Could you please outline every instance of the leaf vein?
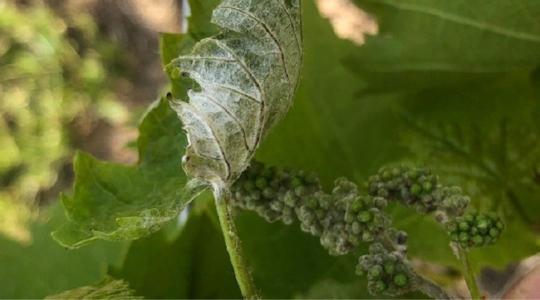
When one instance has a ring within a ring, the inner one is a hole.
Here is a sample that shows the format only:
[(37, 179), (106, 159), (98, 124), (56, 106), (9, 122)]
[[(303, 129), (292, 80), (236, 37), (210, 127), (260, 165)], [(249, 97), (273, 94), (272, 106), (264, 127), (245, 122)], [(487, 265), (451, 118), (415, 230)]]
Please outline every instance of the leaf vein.
[(205, 94), (208, 100), (217, 106), (221, 109), (234, 120), (234, 121), (239, 127), (242, 133), (244, 141), (246, 147), (249, 151), (253, 151), (254, 150), (251, 146), (250, 148), (247, 138), (247, 134), (245, 129), (242, 123), (237, 117), (218, 101), (211, 96), (210, 93), (206, 93), (208, 94)]
[(282, 46), (275, 34), (268, 26), (265, 22), (261, 20), (256, 16), (248, 12), (235, 7), (229, 6), (223, 6), (220, 8), (225, 9), (229, 9), (234, 10), (250, 18), (260, 25), (271, 38), (277, 47), (278, 47), (280, 54), (281, 61), (283, 66), (285, 75), (290, 86), (291, 83), (290, 78), (288, 73), (288, 69), (286, 63), (284, 51)]
[(429, 15), (440, 18), (444, 20), (486, 31), (510, 38), (537, 43), (540, 43), (540, 36), (533, 34), (510, 29), (505, 28), (498, 25), (476, 20), (466, 17), (423, 6), (403, 3), (396, 3), (392, 1), (384, 0), (367, 0), (385, 5), (386, 5), (399, 10), (410, 11)]

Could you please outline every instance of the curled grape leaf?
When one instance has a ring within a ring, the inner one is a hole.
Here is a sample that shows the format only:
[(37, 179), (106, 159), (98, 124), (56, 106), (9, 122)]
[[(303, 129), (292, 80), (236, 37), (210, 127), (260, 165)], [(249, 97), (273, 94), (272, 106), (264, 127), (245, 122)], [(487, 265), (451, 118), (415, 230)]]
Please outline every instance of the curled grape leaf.
[(236, 179), (247, 166), (261, 140), (272, 126), (287, 112), (291, 104), (298, 80), (302, 58), (301, 9), (299, 0), (223, 0), (213, 12), (212, 22), (222, 28), (222, 32), (214, 36), (200, 40), (188, 55), (182, 55), (171, 62), (170, 67), (174, 68), (184, 77), (189, 77), (197, 86), (186, 93), (190, 102), (180, 101), (173, 102), (173, 106), (187, 131), (189, 143), (182, 163), (187, 174), (213, 184), (228, 185)]

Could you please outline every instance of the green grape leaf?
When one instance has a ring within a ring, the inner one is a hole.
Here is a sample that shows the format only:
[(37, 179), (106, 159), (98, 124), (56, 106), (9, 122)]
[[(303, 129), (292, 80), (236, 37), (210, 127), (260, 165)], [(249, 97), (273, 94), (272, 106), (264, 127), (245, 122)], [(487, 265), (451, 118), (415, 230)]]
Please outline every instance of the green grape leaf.
[[(169, 63), (180, 54), (185, 52), (192, 47), (195, 43), (194, 39), (190, 35), (186, 34), (166, 33), (160, 33), (160, 49), (161, 63), (165, 66)], [(181, 97), (181, 95), (185, 95), (187, 91), (187, 86), (190, 86), (185, 82), (177, 79), (170, 81), (170, 87), (172, 96), (176, 98)], [(166, 69), (167, 76), (170, 78), (176, 78), (176, 72), (170, 69)]]
[[(409, 158), (424, 163), (439, 173), (445, 182), (462, 186), (472, 198), (472, 207), (481, 210), (490, 210), (498, 212), (506, 221), (507, 227), (501, 238), (495, 245), (473, 250), (474, 265), (478, 271), (482, 265), (489, 265), (500, 268), (511, 262), (533, 254), (540, 249), (534, 237), (538, 221), (535, 217), (540, 213), (539, 198), (539, 187), (534, 183), (532, 171), (536, 162), (540, 161), (538, 150), (535, 146), (540, 132), (534, 115), (538, 113), (539, 95), (535, 92), (534, 83), (527, 74), (520, 71), (501, 74), (498, 78), (479, 83), (449, 87), (426, 88), (412, 94), (402, 96), (402, 100), (409, 105), (403, 109), (405, 115), (403, 124), (400, 129), (401, 142), (409, 148)], [(417, 247), (416, 255), (443, 263), (452, 262), (435, 255), (439, 250)], [(412, 225), (410, 231), (412, 235), (428, 236), (420, 226)]]
[(260, 142), (271, 127), (285, 115), (291, 105), (298, 80), (302, 58), (302, 40), (300, 16), (300, 4), (298, 0), (292, 1), (279, 0), (243, 1), (224, 0), (213, 11), (212, 22), (224, 29), (219, 34), (200, 40), (188, 55), (181, 55), (170, 63), (169, 68), (173, 68), (184, 77), (191, 78), (196, 86), (188, 91), (189, 102), (176, 101), (173, 106), (183, 123), (190, 140), (183, 159), (185, 172), (192, 177), (201, 179), (216, 186), (225, 187), (232, 183), (248, 165)]
[(126, 259), (120, 269), (114, 269), (110, 272), (114, 277), (123, 278), (128, 281), (131, 287), (136, 290), (138, 295), (153, 299), (200, 299), (212, 299), (216, 298), (227, 299), (242, 298), (235, 279), (220, 229), (211, 218), (209, 211), (216, 209), (210, 204), (208, 208), (200, 209), (202, 203), (213, 204), (213, 198), (207, 193), (207, 197), (198, 198), (195, 210), (191, 209), (186, 223), (181, 225), (180, 233), (171, 239), (163, 230), (146, 238), (133, 242), (127, 254)]
[[(160, 46), (161, 62), (163, 66), (167, 66), (176, 58), (181, 55), (187, 55), (191, 50), (197, 41), (201, 39), (218, 33), (218, 27), (210, 22), (212, 12), (218, 4), (220, 0), (188, 0), (191, 11), (191, 15), (188, 20), (186, 33), (181, 34), (171, 33), (162, 33), (160, 36)], [(176, 99), (185, 98), (188, 90), (191, 85), (189, 81), (179, 78), (176, 70), (172, 68), (164, 68), (170, 80), (171, 90), (172, 96)]]
[(109, 265), (119, 266), (123, 260), (128, 247), (128, 243), (111, 243), (99, 242), (84, 248), (71, 251), (67, 251), (51, 238), (50, 231), (66, 221), (60, 205), (55, 205), (49, 208), (42, 208), (40, 214), (29, 226), (32, 240), (28, 243), (12, 240), (0, 234), (0, 299), (36, 299), (101, 280), (106, 274)]
[(46, 297), (45, 299), (52, 300), (59, 299), (118, 299), (116, 300), (125, 299), (142, 299), (142, 297), (135, 296), (133, 290), (129, 288), (128, 284), (122, 280), (116, 280), (110, 277), (108, 277), (98, 283), (93, 285), (81, 287)]
[(497, 75), (504, 72), (522, 70), (531, 70), (540, 63), (540, 26), (536, 17), (540, 12), (540, 4), (534, 0), (527, 0), (517, 3), (505, 1), (492, 1), (488, 7), (480, 1), (450, 1), (438, 0), (434, 1), (418, 0), (354, 0), (359, 6), (375, 16), (379, 25), (379, 34), (368, 38), (366, 44), (358, 49), (357, 54), (352, 59), (355, 70), (362, 74), (363, 78), (370, 81), (370, 89), (383, 91), (396, 90), (411, 90), (423, 85), (445, 85), (451, 82), (464, 82)]
[(160, 100), (149, 110), (140, 126), (140, 136), (138, 142), (140, 160), (138, 166), (126, 166), (113, 163), (99, 161), (86, 154), (77, 153), (74, 164), (76, 176), (73, 196), (64, 195), (62, 199), (69, 221), (52, 234), (65, 247), (75, 248), (97, 239), (117, 240), (136, 239), (153, 232), (172, 219), (200, 192), (201, 186), (194, 184), (186, 184), (186, 178), (180, 168), (180, 156), (185, 144), (185, 137), (182, 132), (180, 123), (170, 109), (166, 100)]
[[(220, 2), (220, 0), (188, 0), (191, 11), (191, 15), (188, 19), (188, 25), (187, 32), (189, 36), (198, 41), (204, 38), (218, 33), (218, 27), (210, 21), (211, 19), (213, 10), (215, 9)], [(174, 57), (175, 59), (178, 55)]]

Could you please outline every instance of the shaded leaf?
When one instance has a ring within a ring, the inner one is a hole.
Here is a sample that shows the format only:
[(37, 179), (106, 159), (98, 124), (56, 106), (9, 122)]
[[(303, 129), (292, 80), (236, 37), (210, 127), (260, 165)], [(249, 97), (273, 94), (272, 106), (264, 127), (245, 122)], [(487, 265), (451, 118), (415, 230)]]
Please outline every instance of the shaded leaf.
[(83, 249), (68, 251), (53, 240), (50, 235), (50, 231), (66, 220), (59, 204), (50, 208), (42, 210), (39, 217), (30, 225), (31, 243), (22, 243), (0, 236), (0, 298), (8, 299), (18, 298), (35, 299), (101, 280), (106, 274), (108, 265), (119, 265), (123, 259), (128, 245), (124, 243), (109, 243), (99, 242)]
[[(240, 298), (241, 294), (236, 283), (234, 275), (220, 230), (208, 215), (208, 209), (215, 209), (212, 205), (207, 208), (191, 210), (187, 221), (182, 227), (180, 234), (172, 240), (162, 231), (143, 239), (134, 242), (130, 248), (122, 268), (117, 270), (112, 270), (113, 276), (126, 279), (139, 295), (152, 299), (163, 298), (187, 299), (204, 298)], [(197, 206), (201, 206), (200, 202), (212, 202), (211, 196), (206, 199), (197, 199)]]
[(218, 4), (220, 0), (189, 0), (188, 2), (191, 9), (191, 15), (188, 19), (188, 24), (186, 32), (181, 34), (171, 33), (164, 33), (160, 34), (160, 51), (161, 61), (170, 80), (171, 90), (172, 96), (176, 99), (185, 99), (187, 95), (187, 90), (192, 86), (189, 80), (182, 79), (174, 68), (166, 68), (172, 61), (181, 55), (185, 55), (189, 53), (196, 42), (204, 38), (218, 33), (218, 27), (210, 22), (212, 12)]
[(364, 78), (370, 81), (370, 89), (388, 90), (409, 89), (424, 85), (444, 85), (450, 82), (463, 82), (511, 71), (521, 70), (530, 71), (540, 63), (540, 25), (536, 17), (540, 12), (540, 4), (533, 0), (521, 1), (517, 3), (505, 1), (495, 1), (487, 5), (480, 1), (450, 1), (438, 0), (434, 1), (416, 0), (353, 0), (362, 8), (375, 15), (379, 25), (379, 35), (368, 38), (367, 42), (354, 57), (354, 69), (361, 73)]

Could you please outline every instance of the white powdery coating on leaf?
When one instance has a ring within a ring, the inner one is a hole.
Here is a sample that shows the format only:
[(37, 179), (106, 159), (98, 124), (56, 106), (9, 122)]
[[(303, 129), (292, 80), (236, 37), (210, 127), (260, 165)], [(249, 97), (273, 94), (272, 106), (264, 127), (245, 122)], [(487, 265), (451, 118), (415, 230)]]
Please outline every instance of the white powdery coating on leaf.
[(227, 185), (232, 183), (247, 167), (259, 143), (268, 131), (289, 109), (298, 80), (302, 58), (301, 11), (299, 0), (224, 0), (213, 12), (212, 22), (222, 27), (223, 32), (216, 36), (204, 39), (197, 43), (189, 55), (180, 56), (174, 62), (183, 75), (193, 79), (199, 87), (188, 92), (189, 102), (177, 101), (173, 106), (183, 123), (188, 135), (189, 144), (184, 157), (184, 169), (188, 175), (213, 183), (220, 182)]

